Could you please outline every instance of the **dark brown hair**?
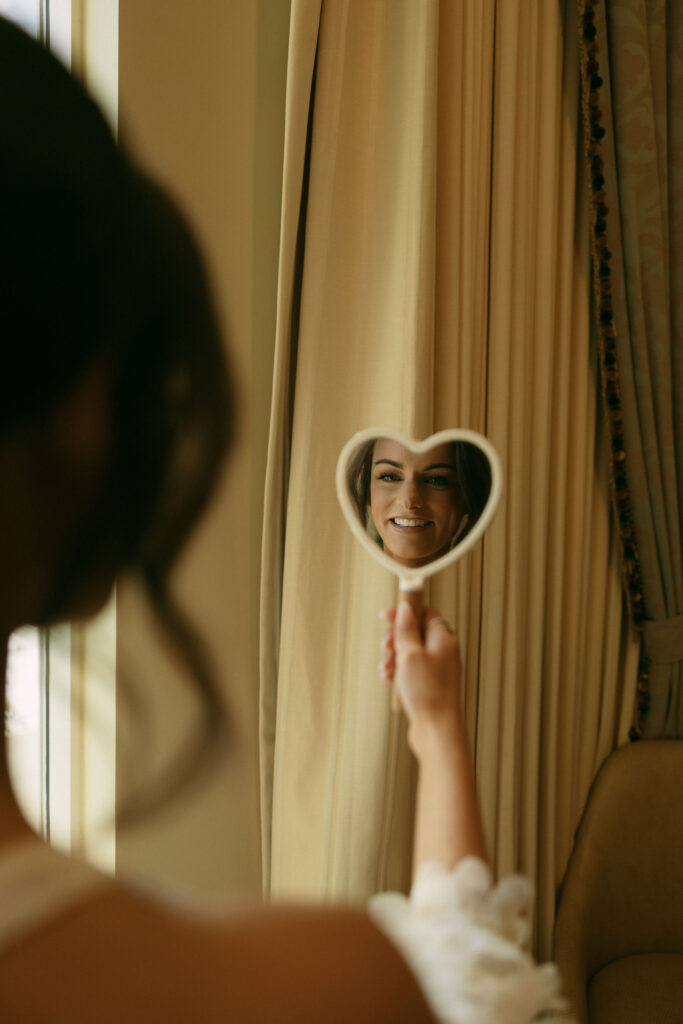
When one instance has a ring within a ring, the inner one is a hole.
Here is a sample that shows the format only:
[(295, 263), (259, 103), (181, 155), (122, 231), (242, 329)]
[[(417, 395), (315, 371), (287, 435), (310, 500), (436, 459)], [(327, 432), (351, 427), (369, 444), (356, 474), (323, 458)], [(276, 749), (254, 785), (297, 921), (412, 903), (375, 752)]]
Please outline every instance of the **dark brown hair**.
[(48, 415), (95, 359), (104, 355), (113, 380), (113, 452), (95, 510), (91, 510), (54, 578), (42, 619), (58, 619), (85, 578), (106, 564), (113, 572), (128, 569), (141, 574), (171, 640), (192, 670), (204, 696), (206, 729), (215, 734), (221, 720), (219, 702), (199, 642), (169, 598), (166, 585), (169, 569), (210, 495), (232, 433), (232, 398), (217, 321), (199, 251), (181, 214), (159, 188), (140, 172), (116, 143), (99, 109), (58, 61), (15, 26), (0, 17), (0, 344), (3, 352), (0, 379), (0, 438)]

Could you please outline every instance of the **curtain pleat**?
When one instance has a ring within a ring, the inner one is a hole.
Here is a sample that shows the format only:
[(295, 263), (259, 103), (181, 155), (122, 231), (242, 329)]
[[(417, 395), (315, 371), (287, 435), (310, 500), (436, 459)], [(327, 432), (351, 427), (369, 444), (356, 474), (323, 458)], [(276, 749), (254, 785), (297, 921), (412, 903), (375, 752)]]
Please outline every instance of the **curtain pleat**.
[[(264, 595), (273, 623), (281, 601), (279, 648), (267, 654), (278, 673), (269, 690), (275, 725), (262, 739), (272, 754), (271, 892), (361, 900), (377, 888), (406, 888), (410, 877), (414, 775), (403, 727), (376, 675), (383, 626), (376, 616), (396, 598), (396, 582), (358, 547), (342, 520), (333, 487), (337, 453), (351, 434), (366, 426), (383, 426), (419, 436), (459, 425), (485, 431), (502, 454), (506, 484), (503, 504), (481, 547), (432, 581), (430, 600), (459, 627), (465, 668), (465, 707), (490, 851), (498, 871), (523, 870), (539, 883), (538, 948), (549, 953), (556, 893), (588, 787), (601, 761), (625, 736), (625, 707), (634, 702), (637, 650), (623, 615), (617, 549), (610, 523), (606, 447), (599, 418), (595, 347), (591, 339), (589, 238), (580, 141), (578, 49), (574, 6), (547, 2), (322, 0), (314, 93), (298, 121), (313, 107), (286, 523), (270, 527), (285, 537), (282, 589)], [(282, 423), (272, 437), (272, 458), (281, 458)], [(306, 10), (292, 4), (293, 36)], [(281, 515), (272, 494), (265, 520)]]
[(261, 568), (259, 661), (260, 681), (259, 733), (262, 873), (264, 892), (270, 888), (273, 769), (277, 707), (278, 672), (283, 583), (284, 554), (294, 381), (297, 354), (299, 309), (308, 175), (307, 160), (310, 138), (311, 92), (314, 74), (321, 0), (294, 0), (290, 27), (283, 168), (283, 184), (273, 385), (264, 498), (264, 517)]

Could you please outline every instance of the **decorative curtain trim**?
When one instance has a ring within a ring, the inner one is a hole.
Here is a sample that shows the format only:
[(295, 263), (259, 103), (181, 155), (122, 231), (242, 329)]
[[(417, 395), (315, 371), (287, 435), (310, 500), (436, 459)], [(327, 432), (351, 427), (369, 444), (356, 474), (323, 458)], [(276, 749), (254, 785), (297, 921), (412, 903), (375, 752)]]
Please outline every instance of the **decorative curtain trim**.
[[(603, 406), (609, 437), (609, 464), (610, 484), (616, 519), (623, 583), (631, 622), (635, 630), (642, 633), (646, 618), (639, 553), (635, 533), (632, 503), (628, 485), (627, 462), (623, 429), (623, 415), (612, 296), (612, 275), (608, 231), (609, 217), (618, 213), (609, 209), (606, 202), (603, 141), (606, 135), (600, 91), (604, 83), (600, 68), (598, 34), (595, 19), (600, 0), (579, 0), (579, 36), (585, 152), (588, 172), (593, 274)], [(628, 735), (632, 741), (641, 738), (650, 703), (649, 678), (650, 660), (643, 645), (639, 667), (634, 724)]]

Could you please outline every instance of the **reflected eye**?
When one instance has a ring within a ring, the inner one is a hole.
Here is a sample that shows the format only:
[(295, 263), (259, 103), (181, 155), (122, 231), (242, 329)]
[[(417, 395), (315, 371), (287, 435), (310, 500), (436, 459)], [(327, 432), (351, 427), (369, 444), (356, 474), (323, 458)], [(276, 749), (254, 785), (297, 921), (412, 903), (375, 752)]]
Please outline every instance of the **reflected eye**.
[(425, 484), (439, 488), (447, 488), (451, 486), (451, 482), (448, 477), (440, 475), (433, 475), (425, 478)]
[(400, 477), (396, 473), (389, 471), (385, 471), (378, 474), (377, 480), (384, 482), (396, 482), (400, 481)]

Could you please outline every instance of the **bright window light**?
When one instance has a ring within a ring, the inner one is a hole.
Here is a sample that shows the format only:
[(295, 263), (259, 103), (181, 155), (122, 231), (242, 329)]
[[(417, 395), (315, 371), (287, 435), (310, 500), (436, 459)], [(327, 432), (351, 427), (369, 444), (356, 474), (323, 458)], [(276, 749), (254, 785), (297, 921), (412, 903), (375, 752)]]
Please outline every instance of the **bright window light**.
[(19, 25), (27, 32), (37, 38), (40, 32), (40, 25), (41, 7), (40, 0), (0, 0), (0, 14)]
[(67, 67), (71, 68), (72, 41), (71, 36), (71, 0), (0, 0), (0, 14), (19, 25), (30, 34), (45, 43), (48, 47)]

